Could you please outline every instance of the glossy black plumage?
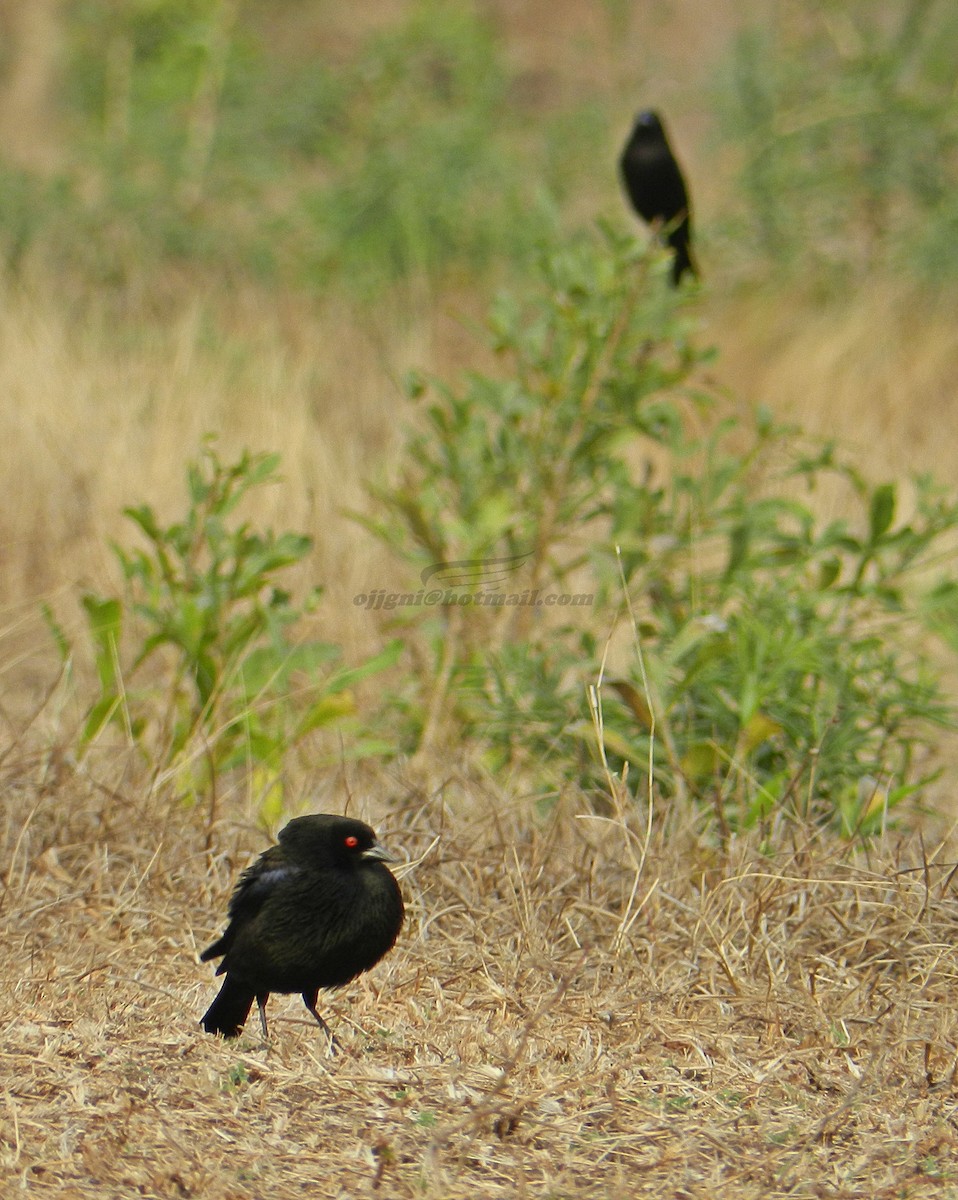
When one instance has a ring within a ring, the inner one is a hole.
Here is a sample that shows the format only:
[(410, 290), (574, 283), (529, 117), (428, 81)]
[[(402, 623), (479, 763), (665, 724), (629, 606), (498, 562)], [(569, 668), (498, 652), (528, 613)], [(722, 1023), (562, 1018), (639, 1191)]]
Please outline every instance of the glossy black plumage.
[(635, 211), (648, 223), (659, 229), (674, 252), (672, 268), (672, 283), (678, 285), (684, 274), (699, 275), (691, 253), (691, 214), (687, 188), (680, 168), (671, 149), (661, 119), (654, 111), (645, 111), (638, 115), (620, 158), (620, 169), (624, 185)]
[(228, 906), (229, 923), (223, 935), (200, 955), (202, 961), (223, 957), (216, 974), (226, 974), (219, 993), (201, 1020), (205, 1031), (235, 1038), (240, 1032), (256, 999), (265, 1038), (268, 1034), (264, 1009), (270, 993), (300, 993), (307, 1008), (331, 1038), (316, 1005), (319, 989), (343, 985), (377, 963), (393, 947), (403, 922), (403, 904), (398, 884), (384, 863), (390, 860), (368, 825), (347, 817), (319, 814), (292, 819), (279, 834), (278, 844), (265, 851), (241, 876)]

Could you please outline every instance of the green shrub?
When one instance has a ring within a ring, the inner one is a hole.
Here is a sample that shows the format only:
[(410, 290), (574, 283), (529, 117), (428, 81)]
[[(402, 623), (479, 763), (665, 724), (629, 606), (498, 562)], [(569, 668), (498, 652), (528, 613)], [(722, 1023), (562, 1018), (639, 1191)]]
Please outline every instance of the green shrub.
[[(349, 722), (356, 709), (349, 687), (395, 661), (401, 647), (394, 643), (373, 660), (349, 669), (338, 665), (342, 651), (330, 642), (293, 638), (294, 627), (319, 599), (318, 588), (299, 606), (274, 581), (282, 571), (302, 561), (311, 550), (311, 539), (301, 534), (260, 532), (236, 518), (236, 509), (253, 490), (277, 482), (278, 455), (244, 453), (234, 463), (224, 463), (208, 443), (197, 461), (188, 466), (189, 505), (183, 519), (163, 527), (149, 505), (125, 509), (145, 541), (145, 549), (113, 548), (127, 585), (125, 597), (83, 596), (101, 694), (89, 707), (80, 739), (81, 752), (91, 746), (110, 723), (120, 728), (157, 770), (173, 769), (187, 791), (214, 787), (220, 774), (249, 765), (262, 805), (272, 814), (281, 807), (283, 771), (287, 754), (318, 729), (335, 725), (353, 729), (349, 755), (382, 753), (385, 746), (361, 735)], [(72, 647), (50, 616), (63, 656), (72, 657)], [(124, 649), (128, 638), (137, 646), (132, 655)]]
[[(407, 747), (477, 740), (493, 768), (525, 766), (559, 784), (569, 778), (593, 787), (602, 774), (585, 693), (601, 680), (602, 760), (642, 768), (650, 759), (661, 794), (694, 799), (726, 829), (753, 823), (771, 812), (802, 812), (856, 831), (876, 827), (920, 781), (931, 725), (949, 714), (916, 636), (929, 562), (958, 524), (958, 504), (919, 480), (915, 516), (902, 522), (894, 485), (871, 486), (828, 447), (810, 447), (798, 431), (777, 426), (761, 413), (753, 427), (725, 417), (691, 383), (704, 354), (696, 348), (689, 315), (695, 294), (666, 287), (662, 261), (606, 230), (600, 240), (581, 238), (547, 255), (534, 293), (525, 304), (504, 298), (494, 307), (488, 334), (502, 366), (495, 374), (471, 374), (460, 387), (414, 379), (409, 393), (422, 407), (420, 428), (410, 432), (400, 480), (374, 491), (388, 517), (366, 524), (427, 576), (457, 564), (466, 601), (438, 608), (417, 626), (407, 611), (400, 620), (409, 638), (420, 641), (420, 673), (394, 706), (407, 717), (403, 733)], [(802, 496), (830, 478), (843, 488), (847, 519), (823, 523)], [(644, 666), (612, 635), (627, 597)], [(589, 605), (520, 602), (540, 594), (593, 597)], [(484, 594), (498, 586), (521, 600), (494, 606)]]

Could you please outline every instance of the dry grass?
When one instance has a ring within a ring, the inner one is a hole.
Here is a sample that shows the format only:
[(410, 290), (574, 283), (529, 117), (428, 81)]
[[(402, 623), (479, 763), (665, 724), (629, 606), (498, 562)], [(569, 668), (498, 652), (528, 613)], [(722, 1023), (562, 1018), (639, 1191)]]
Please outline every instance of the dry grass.
[(907, 472), (930, 472), (944, 482), (953, 476), (953, 464), (958, 445), (958, 417), (953, 403), (958, 354), (953, 333), (953, 302), (898, 283), (876, 281), (854, 301), (813, 306), (780, 295), (772, 302), (740, 297), (734, 300), (716, 299), (711, 332), (720, 350), (719, 374), (740, 397), (765, 404), (812, 432), (839, 439), (872, 478), (895, 478)]
[(203, 1036), (196, 1023), (215, 986), (195, 953), (218, 928), (234, 874), (263, 843), (240, 819), (204, 831), (198, 814), (169, 809), (128, 776), (95, 785), (44, 755), (27, 762), (21, 745), (5, 759), (0, 1012), (6, 1031), (0, 1064), (0, 1173), (3, 1195), (218, 1197), (721, 1196), (737, 1198), (943, 1196), (958, 1188), (957, 912), (948, 867), (916, 840), (876, 845), (865, 855), (804, 830), (774, 856), (745, 841), (724, 852), (708, 846), (674, 815), (655, 820), (650, 838), (630, 821), (594, 818), (572, 797), (538, 820), (533, 808), (476, 783), (449, 778), (428, 797), (380, 780), (382, 801), (363, 810), (412, 865), (402, 876), (409, 920), (399, 946), (383, 964), (325, 1004), (345, 1050), (334, 1059), (297, 1001), (274, 998), (271, 1046), (251, 1035), (232, 1045)]
[(383, 316), (383, 328), (329, 305), (277, 305), (271, 296), (248, 294), (228, 302), (202, 295), (164, 322), (116, 321), (95, 299), (79, 314), (44, 289), (10, 291), (0, 314), (0, 387), (7, 398), (0, 420), (0, 469), (12, 484), (0, 517), (0, 672), (8, 682), (4, 705), (14, 704), (28, 674), (31, 697), (43, 690), (53, 673), (52, 641), (38, 618), (41, 600), (50, 603), (71, 639), (82, 649), (86, 644), (86, 620), (79, 607), (81, 590), (117, 595), (122, 583), (110, 542), (141, 544), (122, 510), (127, 505), (151, 504), (166, 523), (187, 512), (186, 463), (198, 457), (204, 435), (216, 431), (219, 454), (230, 462), (244, 449), (280, 452), (282, 485), (260, 490), (245, 514), (257, 527), (308, 532), (315, 540), (312, 554), (285, 582), (299, 597), (321, 584), (325, 596), (320, 637), (343, 645), (352, 664), (382, 648), (376, 622), (352, 604), (352, 597), (373, 587), (395, 588), (404, 582), (393, 559), (346, 514), (369, 506), (365, 485), (395, 458), (400, 442), (398, 373), (432, 358), (434, 339), (444, 337), (444, 318)]
[[(295, 313), (277, 313), (272, 297), (256, 296), (225, 310), (212, 298), (197, 297), (166, 320), (117, 328), (106, 305), (75, 313), (49, 293), (13, 292), (6, 297), (0, 325), (0, 385), (8, 399), (0, 428), (0, 461), (9, 479), (19, 477), (17, 493), (5, 507), (3, 529), (8, 569), (4, 583), (7, 593), (37, 593), (56, 581), (82, 574), (89, 582), (104, 570), (106, 537), (119, 531), (123, 504), (154, 503), (166, 518), (182, 511), (185, 503), (185, 461), (197, 453), (203, 435), (218, 430), (222, 453), (232, 455), (244, 446), (282, 450), (286, 474), (297, 486), (271, 496), (257, 515), (265, 523), (324, 528), (338, 505), (362, 502), (361, 479), (397, 434), (387, 415), (396, 403), (396, 387), (365, 331), (345, 314), (304, 309)], [(409, 352), (397, 330), (391, 348), (390, 366), (421, 355), (413, 334)], [(317, 329), (326, 348), (317, 353)]]

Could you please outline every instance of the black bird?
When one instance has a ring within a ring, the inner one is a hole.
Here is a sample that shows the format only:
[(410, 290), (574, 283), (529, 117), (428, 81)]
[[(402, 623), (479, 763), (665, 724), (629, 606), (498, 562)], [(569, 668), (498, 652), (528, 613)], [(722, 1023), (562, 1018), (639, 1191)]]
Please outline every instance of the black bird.
[(319, 989), (341, 986), (373, 966), (394, 946), (405, 914), (399, 886), (385, 863), (394, 860), (378, 845), (373, 829), (359, 820), (318, 813), (293, 819), (280, 832), (277, 845), (270, 847), (241, 875), (228, 906), (229, 923), (223, 935), (200, 955), (202, 962), (223, 956), (215, 974), (226, 974), (219, 993), (201, 1020), (206, 1032), (237, 1037), (256, 999), (264, 1038), (268, 1037), (265, 1009), (270, 993), (300, 993), (307, 1008), (333, 1043), (332, 1034), (316, 1008)]
[(672, 152), (660, 117), (653, 111), (642, 111), (637, 117), (619, 162), (622, 178), (632, 206), (645, 221), (661, 232), (674, 251), (671, 282), (676, 286), (686, 272), (697, 278), (698, 271), (691, 254), (691, 213), (686, 185), (680, 168)]

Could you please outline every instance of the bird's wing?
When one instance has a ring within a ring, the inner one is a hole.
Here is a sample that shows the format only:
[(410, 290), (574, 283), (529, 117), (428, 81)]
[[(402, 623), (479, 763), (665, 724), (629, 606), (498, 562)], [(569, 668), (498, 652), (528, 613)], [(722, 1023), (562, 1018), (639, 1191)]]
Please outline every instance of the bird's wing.
[(290, 862), (280, 846), (273, 846), (262, 854), (253, 864), (242, 873), (229, 903), (228, 914), (231, 920), (241, 919), (246, 920), (252, 919), (278, 884), (298, 873), (299, 869)]
[(262, 854), (253, 864), (242, 873), (230, 900), (228, 908), (229, 923), (223, 935), (201, 954), (201, 962), (227, 954), (239, 929), (253, 920), (267, 899), (279, 884), (298, 873), (299, 868), (289, 862), (280, 846), (273, 846)]

